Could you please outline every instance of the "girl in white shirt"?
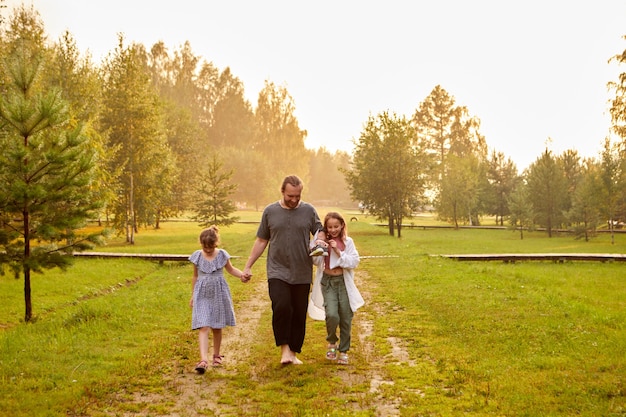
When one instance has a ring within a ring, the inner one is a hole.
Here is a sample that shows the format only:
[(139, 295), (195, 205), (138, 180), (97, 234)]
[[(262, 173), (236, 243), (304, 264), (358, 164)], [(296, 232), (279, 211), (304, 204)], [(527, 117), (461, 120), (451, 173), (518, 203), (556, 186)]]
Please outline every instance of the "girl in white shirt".
[[(326, 358), (330, 360), (337, 360), (337, 364), (348, 365), (348, 352), (351, 342), (351, 328), (354, 312), (360, 307), (364, 305), (364, 301), (354, 282), (354, 269), (358, 266), (360, 259), (353, 241), (347, 234), (346, 223), (340, 213), (330, 211), (324, 218), (324, 229), (326, 241), (315, 241), (314, 244), (326, 244), (330, 255), (326, 257), (321, 256), (313, 258), (317, 268), (311, 297), (312, 305), (308, 312), (313, 318), (324, 319), (326, 323), (328, 345), (327, 349)], [(337, 334), (337, 328), (339, 328), (339, 338)]]

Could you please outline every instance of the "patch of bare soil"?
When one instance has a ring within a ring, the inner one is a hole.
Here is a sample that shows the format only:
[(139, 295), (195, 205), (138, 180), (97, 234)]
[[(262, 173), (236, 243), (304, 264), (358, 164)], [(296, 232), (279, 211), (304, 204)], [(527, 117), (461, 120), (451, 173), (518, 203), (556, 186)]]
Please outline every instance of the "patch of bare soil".
[[(211, 372), (229, 372), (229, 368), (248, 361), (248, 352), (262, 313), (270, 308), (267, 293), (267, 282), (263, 280), (253, 281), (248, 284), (252, 286), (253, 293), (247, 301), (237, 307), (237, 325), (226, 329), (223, 336), (222, 351), (225, 355), (223, 368), (209, 369), (204, 376), (196, 375), (193, 369), (194, 360), (179, 366), (176, 374), (171, 376), (167, 388), (161, 393), (136, 393), (130, 401), (143, 411), (135, 411), (122, 414), (118, 412), (110, 415), (129, 417), (145, 417), (158, 414), (153, 408), (155, 404), (167, 404), (168, 416), (177, 417), (190, 417), (200, 415), (213, 415), (218, 416), (237, 415), (237, 410), (231, 409), (224, 404), (218, 404), (218, 393), (223, 383), (218, 379), (211, 379)], [(369, 391), (375, 398), (376, 415), (380, 417), (400, 416), (401, 399), (392, 397), (383, 392), (385, 386), (393, 385), (394, 381), (386, 375), (384, 367), (389, 363), (398, 363), (412, 367), (416, 365), (410, 358), (402, 340), (391, 335), (386, 339), (392, 348), (391, 354), (385, 357), (381, 356), (370, 336), (373, 334), (373, 316), (383, 314), (386, 307), (371, 304), (370, 291), (376, 291), (376, 286), (364, 269), (359, 269), (358, 284), (367, 305), (355, 314), (353, 325), (353, 335), (359, 338), (359, 343), (353, 349), (358, 350), (367, 366), (365, 373), (360, 365), (358, 372), (352, 371), (349, 366), (340, 374), (347, 387), (369, 381)], [(140, 407), (151, 403), (152, 407)], [(346, 396), (351, 391), (347, 389)]]
[[(141, 407), (147, 404), (167, 404), (167, 416), (176, 417), (189, 417), (201, 415), (225, 415), (225, 408), (223, 403), (218, 406), (216, 393), (220, 392), (221, 380), (211, 379), (211, 373), (220, 372), (228, 372), (231, 367), (248, 360), (249, 345), (263, 311), (269, 308), (269, 300), (267, 296), (267, 282), (263, 280), (252, 280), (248, 285), (252, 286), (252, 293), (248, 300), (237, 307), (236, 312), (237, 325), (224, 329), (221, 350), (225, 356), (222, 368), (209, 368), (204, 375), (197, 375), (193, 368), (196, 360), (190, 360), (177, 367), (177, 373), (171, 376), (164, 391), (160, 393), (134, 393), (130, 402), (144, 410), (122, 413), (116, 412), (110, 415), (129, 417), (143, 417), (161, 415), (148, 407)], [(198, 355), (196, 346), (194, 354)], [(193, 340), (197, 346), (197, 339)]]
[[(386, 307), (372, 304), (370, 291), (376, 291), (376, 285), (364, 269), (360, 269), (358, 274), (359, 288), (369, 308), (358, 311), (355, 315), (353, 325), (353, 334), (358, 334), (363, 357), (369, 365), (366, 374), (370, 387), (370, 393), (375, 395), (376, 415), (380, 417), (400, 416), (401, 399), (388, 396), (383, 391), (384, 386), (392, 386), (395, 382), (386, 373), (384, 368), (386, 364), (395, 363), (412, 367), (416, 366), (415, 360), (411, 360), (402, 339), (391, 336), (386, 338), (391, 347), (391, 354), (383, 357), (376, 348), (374, 341), (370, 339), (374, 328), (372, 315), (380, 315), (385, 314)], [(394, 329), (387, 329), (391, 334)]]

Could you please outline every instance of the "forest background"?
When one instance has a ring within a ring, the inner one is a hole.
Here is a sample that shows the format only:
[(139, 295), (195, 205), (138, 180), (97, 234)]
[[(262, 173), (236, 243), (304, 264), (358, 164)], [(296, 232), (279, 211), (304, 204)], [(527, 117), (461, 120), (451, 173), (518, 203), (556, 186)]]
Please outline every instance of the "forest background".
[[(387, 112), (367, 117), (352, 154), (305, 148), (307, 133), (295, 117), (295, 102), (285, 87), (267, 80), (255, 106), (245, 99), (243, 83), (227, 68), (221, 69), (194, 53), (189, 42), (171, 52), (161, 41), (149, 47), (126, 41), (120, 33), (117, 47), (97, 66), (78, 50), (71, 32), (52, 42), (47, 38), (44, 24), (34, 7), (20, 6), (1, 22), (0, 53), (3, 65), (0, 109), (2, 232), (3, 264), (9, 264), (14, 273), (28, 272), (67, 264), (66, 254), (97, 244), (99, 237), (76, 234), (86, 219), (98, 219), (132, 244), (140, 227), (159, 227), (160, 221), (191, 212), (200, 223), (229, 223), (236, 208), (258, 210), (275, 198), (284, 175), (298, 174), (306, 184), (305, 199), (321, 206), (358, 207), (388, 224), (390, 234), (400, 237), (404, 220), (423, 210), (435, 211), (439, 219), (454, 225), (480, 225), (484, 218), (495, 218), (495, 223), (525, 230), (541, 227), (550, 235), (563, 228), (588, 241), (600, 227), (619, 228), (626, 218), (625, 74), (609, 85), (616, 94), (610, 109), (617, 141), (606, 140), (598, 158), (581, 158), (575, 149), (556, 155), (547, 147), (534, 162), (521, 173), (509, 157), (489, 148), (480, 130), (480, 120), (438, 84), (410, 116)], [(618, 64), (626, 60), (626, 52), (614, 56)]]
[[(67, 125), (82, 123), (82, 132), (97, 151), (97, 182), (102, 203), (97, 217), (112, 222), (118, 230), (148, 226), (158, 226), (160, 219), (174, 217), (187, 210), (194, 210), (214, 191), (207, 183), (223, 188), (232, 183), (228, 196), (239, 209), (250, 208), (257, 210), (276, 197), (276, 188), (286, 174), (298, 174), (306, 183), (306, 199), (316, 204), (354, 207), (358, 205), (390, 223), (390, 232), (401, 226), (403, 218), (423, 209), (435, 210), (440, 218), (454, 224), (480, 224), (481, 216), (495, 216), (500, 225), (509, 219), (517, 226), (576, 229), (580, 233), (593, 232), (598, 225), (624, 221), (623, 195), (619, 195), (624, 157), (623, 141), (606, 141), (597, 158), (581, 158), (574, 149), (555, 156), (547, 145), (535, 162), (520, 173), (510, 157), (490, 148), (480, 130), (480, 120), (439, 84), (419, 103), (411, 116), (385, 112), (364, 118), (362, 132), (354, 141), (354, 153), (306, 149), (307, 131), (300, 126), (295, 115), (296, 104), (286, 87), (267, 80), (254, 105), (245, 99), (243, 83), (228, 68), (220, 69), (205, 57), (197, 56), (188, 42), (173, 51), (162, 42), (149, 46), (126, 41), (120, 33), (117, 46), (98, 66), (78, 50), (72, 34), (66, 31), (60, 39), (49, 40), (43, 22), (35, 8), (22, 5), (10, 11), (2, 10), (2, 56), (10, 61), (12, 48), (18, 43), (36, 53), (39, 90), (57, 89), (66, 106)], [(624, 117), (621, 79), (611, 85), (617, 96), (611, 108), (616, 136), (623, 138), (621, 127)], [(132, 242), (132, 231), (125, 230)]]

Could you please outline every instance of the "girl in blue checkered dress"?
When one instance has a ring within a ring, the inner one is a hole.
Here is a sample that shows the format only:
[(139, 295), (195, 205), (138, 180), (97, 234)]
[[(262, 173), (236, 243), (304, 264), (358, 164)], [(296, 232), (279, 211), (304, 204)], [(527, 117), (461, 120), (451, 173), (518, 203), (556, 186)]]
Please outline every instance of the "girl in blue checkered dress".
[(243, 282), (249, 281), (240, 270), (234, 267), (230, 261), (230, 256), (224, 249), (218, 249), (219, 239), (219, 231), (217, 226), (211, 226), (200, 233), (200, 242), (202, 249), (196, 251), (188, 258), (194, 265), (192, 285), (193, 291), (190, 303), (192, 310), (192, 330), (199, 330), (199, 347), (201, 360), (197, 363), (195, 369), (198, 373), (203, 374), (208, 367), (208, 335), (210, 329), (213, 337), (213, 347), (212, 366), (221, 366), (223, 357), (220, 353), (222, 337), (222, 329), (227, 326), (235, 326), (235, 315), (230, 290), (224, 276), (223, 269)]

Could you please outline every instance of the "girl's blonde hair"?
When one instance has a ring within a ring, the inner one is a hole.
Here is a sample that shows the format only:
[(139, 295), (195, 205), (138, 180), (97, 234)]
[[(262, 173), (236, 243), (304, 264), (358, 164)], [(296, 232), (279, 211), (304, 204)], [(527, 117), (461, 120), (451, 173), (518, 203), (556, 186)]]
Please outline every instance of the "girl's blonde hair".
[(215, 225), (213, 225), (203, 230), (200, 234), (199, 240), (202, 247), (206, 247), (209, 248), (218, 246), (220, 242), (219, 231), (218, 227)]
[(327, 231), (327, 223), (329, 219), (335, 219), (339, 221), (342, 228), (341, 232), (339, 236), (342, 240), (346, 237), (347, 237), (347, 226), (343, 217), (340, 213), (336, 212), (328, 212), (325, 217), (324, 220), (324, 230), (327, 234), (327, 238), (329, 237)]

